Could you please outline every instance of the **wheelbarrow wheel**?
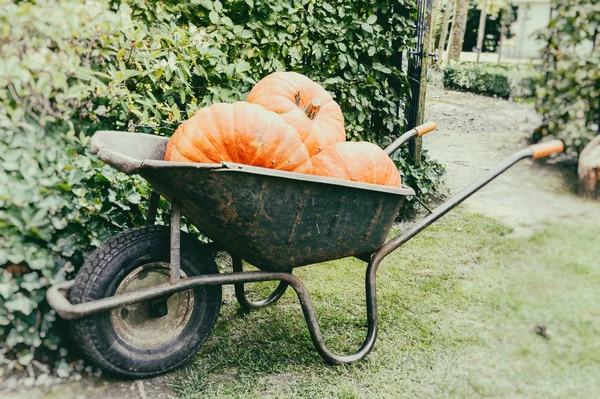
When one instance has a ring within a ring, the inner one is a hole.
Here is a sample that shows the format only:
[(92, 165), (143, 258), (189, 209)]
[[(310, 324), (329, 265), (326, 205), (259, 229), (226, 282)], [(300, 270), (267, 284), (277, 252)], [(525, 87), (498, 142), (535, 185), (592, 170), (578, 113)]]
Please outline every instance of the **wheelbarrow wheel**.
[[(145, 378), (165, 373), (181, 365), (195, 354), (213, 330), (220, 311), (222, 291), (220, 286), (208, 286), (176, 293), (167, 298), (157, 298), (75, 320), (71, 324), (74, 341), (88, 359), (105, 371), (127, 378)], [(148, 226), (129, 230), (115, 236), (90, 255), (76, 276), (75, 283), (70, 292), (70, 300), (74, 305), (136, 290), (144, 289), (169, 281), (169, 268), (170, 236), (169, 228), (164, 226)], [(203, 250), (202, 244), (188, 234), (181, 234), (181, 278), (206, 274), (218, 274), (218, 268), (209, 251)]]

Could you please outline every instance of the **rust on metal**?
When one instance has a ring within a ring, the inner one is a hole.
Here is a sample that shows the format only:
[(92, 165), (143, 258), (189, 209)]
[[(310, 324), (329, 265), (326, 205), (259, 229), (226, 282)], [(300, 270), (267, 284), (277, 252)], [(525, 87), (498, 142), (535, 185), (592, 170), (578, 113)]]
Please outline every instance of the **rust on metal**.
[(334, 232), (338, 230), (338, 227), (342, 218), (345, 201), (342, 195), (337, 201), (336, 205), (337, 205), (332, 217), (328, 227), (327, 235), (331, 236)]
[[(190, 320), (194, 308), (195, 296), (193, 290), (188, 290), (175, 293), (168, 298), (152, 298), (161, 300), (155, 302), (161, 304), (160, 309), (154, 309), (146, 303), (140, 302), (111, 310), (110, 317), (115, 331), (121, 338), (131, 345), (142, 348), (156, 348), (168, 343), (179, 336)], [(170, 282), (170, 264), (158, 262), (140, 266), (126, 276), (119, 284), (114, 295), (118, 296), (128, 292), (133, 292)], [(181, 276), (186, 277), (184, 271)]]
[(382, 199), (379, 199), (377, 207), (375, 213), (371, 219), (368, 227), (365, 232), (364, 237), (365, 240), (369, 240), (373, 231), (377, 231), (377, 229), (381, 226), (377, 223), (380, 221), (380, 216), (382, 212), (383, 208), (383, 204)]
[(156, 297), (168, 295), (202, 286), (234, 284), (241, 284), (253, 282), (280, 281), (280, 285), (272, 295), (271, 303), (277, 300), (289, 285), (296, 292), (310, 333), (311, 339), (318, 353), (330, 364), (347, 364), (361, 359), (369, 353), (375, 343), (377, 332), (377, 317), (375, 287), (375, 275), (378, 264), (371, 263), (367, 269), (367, 318), (368, 330), (367, 337), (357, 352), (349, 355), (337, 355), (331, 352), (325, 344), (310, 295), (301, 280), (290, 273), (255, 271), (212, 275), (196, 276), (179, 280), (176, 284), (165, 283), (149, 288), (76, 305), (69, 303), (62, 291), (68, 291), (73, 285), (72, 281), (56, 284), (47, 291), (47, 299), (50, 305), (64, 319), (74, 319), (88, 315), (106, 311), (144, 301)]
[(306, 205), (307, 199), (306, 197), (302, 197), (298, 205), (298, 207), (290, 233), (288, 237), (287, 242), (288, 244), (292, 242), (293, 240), (296, 228), (299, 224), (302, 218), (302, 214)]
[[(171, 273), (169, 281), (145, 288), (123, 289), (117, 295), (81, 304), (71, 304), (65, 296), (75, 281), (69, 281), (53, 285), (47, 292), (48, 303), (63, 319), (73, 319), (96, 313), (108, 311), (160, 297), (165, 298), (197, 287), (234, 284), (239, 304), (248, 308), (267, 306), (277, 301), (289, 286), (296, 292), (313, 343), (318, 353), (330, 364), (346, 364), (362, 359), (371, 351), (377, 338), (378, 320), (376, 286), (377, 269), (385, 257), (465, 200), (520, 160), (535, 155), (531, 147), (515, 153), (482, 178), (455, 195), (427, 216), (384, 244), (386, 237), (405, 195), (415, 195), (413, 190), (373, 188), (363, 185), (324, 181), (314, 177), (301, 177), (243, 167), (219, 169), (219, 173), (213, 173), (214, 169), (181, 165), (154, 164), (150, 167), (143, 167), (144, 149), (139, 147), (127, 155), (102, 147), (102, 139), (96, 138), (93, 145), (100, 158), (113, 160), (121, 170), (134, 171), (149, 180), (161, 195), (172, 202), (171, 227)], [(348, 355), (336, 355), (326, 347), (310, 296), (301, 280), (289, 272), (295, 267), (346, 256), (358, 256), (368, 262), (365, 279), (367, 318), (367, 336), (357, 351)], [(206, 275), (179, 279), (179, 258), (180, 210), (203, 232), (216, 241), (215, 248), (222, 247), (233, 255), (234, 273)], [(253, 302), (245, 298), (244, 283), (280, 281), (278, 288), (263, 301)], [(164, 139), (152, 143), (152, 139), (144, 138), (147, 148), (146, 157), (164, 152)], [(342, 237), (321, 235), (318, 223), (338, 223), (333, 229), (344, 233)], [(269, 271), (243, 271), (242, 259), (247, 259), (254, 265)], [(229, 206), (237, 217), (233, 221), (217, 210)], [(260, 208), (266, 208), (273, 221), (263, 215)], [(116, 317), (127, 318), (129, 312), (117, 312)], [(260, 205), (255, 200), (257, 186), (260, 191)], [(113, 132), (108, 132), (111, 139), (118, 138)], [(118, 142), (118, 148), (128, 148)]]

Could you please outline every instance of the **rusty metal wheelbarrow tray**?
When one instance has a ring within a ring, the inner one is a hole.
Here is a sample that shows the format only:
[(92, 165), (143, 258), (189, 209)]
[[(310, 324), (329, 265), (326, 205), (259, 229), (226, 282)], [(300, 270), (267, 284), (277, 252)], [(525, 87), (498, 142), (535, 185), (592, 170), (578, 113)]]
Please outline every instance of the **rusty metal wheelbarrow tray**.
[[(157, 301), (160, 306), (173, 294), (196, 288), (233, 284), (238, 302), (246, 309), (260, 308), (275, 303), (290, 286), (297, 294), (313, 344), (320, 355), (330, 364), (347, 364), (364, 358), (375, 345), (378, 327), (376, 284), (376, 273), (383, 259), (522, 159), (544, 157), (564, 150), (564, 144), (559, 141), (531, 146), (514, 153), (479, 179), (449, 199), (428, 215), (387, 241), (388, 234), (405, 198), (415, 194), (411, 188), (393, 188), (227, 163), (215, 164), (193, 164), (162, 161), (168, 139), (150, 135), (119, 132), (97, 132), (92, 139), (92, 151), (102, 160), (128, 174), (138, 174), (151, 183), (154, 189), (148, 219), (152, 225), (159, 194), (171, 202), (170, 251), (170, 281), (144, 289), (107, 296), (82, 303), (70, 303), (67, 294), (76, 284), (75, 280), (54, 284), (47, 292), (48, 303), (64, 319), (80, 319), (144, 301)], [(367, 334), (359, 349), (354, 353), (343, 355), (333, 354), (325, 344), (310, 296), (301, 280), (292, 273), (294, 267), (340, 258), (354, 255), (366, 262), (365, 287), (367, 314)], [(180, 276), (180, 216), (182, 212), (199, 230), (213, 240), (218, 248), (230, 253), (233, 261), (233, 273), (196, 275), (191, 277)], [(279, 285), (271, 295), (262, 301), (252, 302), (245, 296), (244, 283), (279, 281)], [(426, 124), (406, 132), (385, 150), (390, 155), (409, 140), (433, 130), (436, 124)], [(243, 271), (242, 259), (263, 270), (257, 271)], [(120, 370), (121, 375), (138, 377), (135, 370)], [(153, 375), (165, 372), (158, 365)]]
[(411, 187), (395, 188), (229, 163), (213, 164), (196, 164), (162, 161), (168, 139), (145, 134), (105, 131), (94, 134), (92, 142), (92, 151), (100, 159), (124, 172), (139, 174), (151, 184), (154, 190), (171, 202), (179, 204), (182, 214), (204, 234), (230, 252), (264, 271), (288, 271), (295, 267), (351, 256), (369, 255), (377, 251), (385, 241), (406, 196), (415, 195)]

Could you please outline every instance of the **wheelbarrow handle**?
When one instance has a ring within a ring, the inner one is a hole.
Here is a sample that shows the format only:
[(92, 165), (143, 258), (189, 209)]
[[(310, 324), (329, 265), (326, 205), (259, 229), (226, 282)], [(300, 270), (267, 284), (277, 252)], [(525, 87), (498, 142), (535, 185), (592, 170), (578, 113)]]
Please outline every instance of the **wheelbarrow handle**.
[(419, 137), (420, 137), (436, 129), (437, 127), (436, 123), (431, 121), (423, 124), (414, 128), (417, 132)]
[(532, 145), (528, 148), (530, 148), (532, 152), (532, 158), (537, 159), (543, 158), (556, 153), (560, 153), (564, 151), (564, 143), (560, 140), (555, 140), (547, 142)]
[(385, 148), (385, 151), (389, 156), (399, 149), (401, 145), (416, 137), (420, 137), (436, 129), (437, 126), (435, 122), (427, 122), (410, 130), (403, 134), (391, 144)]
[(532, 158), (539, 159), (564, 150), (564, 146), (563, 142), (559, 140), (549, 142), (530, 146), (515, 153), (507, 158), (495, 168), (479, 180), (473, 183), (452, 197), (437, 208), (430, 214), (416, 223), (411, 227), (385, 243), (371, 258), (371, 262), (379, 262), (386, 256), (392, 252), (461, 203), (521, 160), (527, 158)]

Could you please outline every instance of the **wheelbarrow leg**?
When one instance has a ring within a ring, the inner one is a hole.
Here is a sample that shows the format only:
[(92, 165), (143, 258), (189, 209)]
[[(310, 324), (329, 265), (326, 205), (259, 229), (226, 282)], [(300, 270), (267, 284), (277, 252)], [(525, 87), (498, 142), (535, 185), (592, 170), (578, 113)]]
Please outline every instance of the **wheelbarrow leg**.
[[(286, 281), (281, 281), (272, 294), (265, 299), (260, 301), (250, 301), (245, 294), (244, 284), (242, 283), (234, 285), (235, 293), (237, 300), (242, 307), (249, 310), (268, 306), (278, 301), (286, 291), (289, 285)], [(242, 260), (232, 255), (233, 267), (234, 272), (243, 272), (243, 267)]]
[(365, 339), (360, 347), (355, 353), (348, 355), (336, 355), (329, 350), (324, 342), (322, 334), (310, 296), (308, 292), (300, 280), (296, 278), (291, 283), (292, 287), (296, 292), (301, 305), (313, 344), (321, 357), (328, 363), (332, 365), (348, 364), (362, 359), (370, 353), (376, 341), (378, 328), (378, 320), (376, 290), (376, 273), (379, 265), (383, 257), (373, 256), (367, 268), (365, 281), (366, 291), (367, 321), (367, 334)]
[(146, 225), (153, 225), (155, 224), (158, 206), (160, 196), (157, 192), (153, 191), (152, 192), (150, 197), (148, 213), (146, 221)]
[(75, 319), (80, 317), (105, 311), (151, 299), (202, 286), (210, 286), (230, 284), (239, 285), (255, 282), (278, 281), (293, 288), (297, 295), (307, 324), (312, 341), (318, 353), (328, 364), (347, 364), (364, 358), (372, 349), (376, 340), (377, 330), (377, 316), (375, 279), (376, 271), (382, 258), (374, 254), (367, 269), (366, 281), (368, 329), (366, 339), (356, 353), (348, 355), (336, 355), (327, 348), (319, 325), (309, 292), (299, 278), (290, 273), (253, 271), (224, 274), (202, 275), (179, 280), (175, 283), (166, 283), (148, 289), (126, 293), (86, 303), (72, 304), (66, 299), (65, 294), (60, 290), (69, 290), (75, 282), (71, 281), (53, 285), (47, 292), (47, 298), (51, 307), (56, 310), (64, 319)]

